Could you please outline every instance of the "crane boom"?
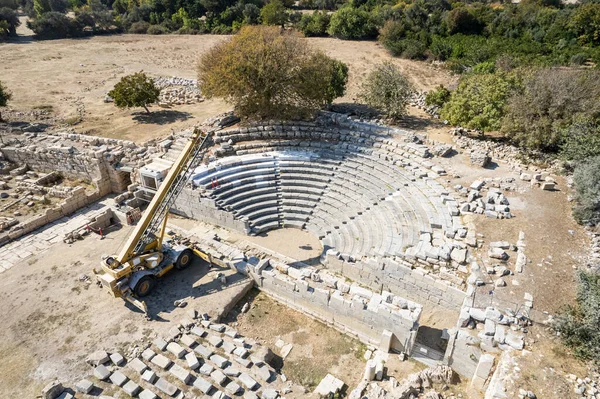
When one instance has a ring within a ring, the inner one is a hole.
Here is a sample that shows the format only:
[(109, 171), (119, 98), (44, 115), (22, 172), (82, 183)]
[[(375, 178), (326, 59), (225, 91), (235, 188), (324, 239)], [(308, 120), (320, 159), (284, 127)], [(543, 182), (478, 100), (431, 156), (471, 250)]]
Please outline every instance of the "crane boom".
[(156, 242), (156, 235), (170, 208), (173, 204), (189, 179), (194, 169), (201, 160), (200, 153), (212, 144), (211, 132), (204, 132), (199, 129), (195, 129), (192, 136), (170, 169), (166, 177), (158, 189), (135, 229), (129, 237), (116, 259), (119, 265), (149, 249), (148, 246)]

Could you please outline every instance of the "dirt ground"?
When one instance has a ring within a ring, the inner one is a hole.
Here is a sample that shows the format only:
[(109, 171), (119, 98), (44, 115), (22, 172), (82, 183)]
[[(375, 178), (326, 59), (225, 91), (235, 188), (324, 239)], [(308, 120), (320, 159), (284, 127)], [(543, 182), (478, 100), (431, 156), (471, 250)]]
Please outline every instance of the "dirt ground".
[[(219, 100), (209, 100), (196, 104), (175, 106), (170, 109), (153, 109), (153, 114), (149, 116), (142, 110), (120, 110), (111, 103), (103, 103), (104, 96), (122, 76), (143, 70), (152, 76), (173, 76), (196, 79), (195, 65), (200, 55), (214, 45), (229, 38), (228, 36), (210, 35), (187, 36), (183, 35), (166, 35), (162, 36), (134, 35), (95, 36), (86, 38), (42, 41), (32, 41), (22, 24), (19, 40), (0, 44), (0, 75), (4, 84), (14, 93), (8, 111), (46, 110), (55, 123), (73, 125), (77, 132), (133, 140), (141, 142), (192, 126), (211, 116), (231, 109), (228, 105)], [(368, 72), (379, 62), (393, 59), (378, 43), (370, 41), (345, 41), (328, 38), (307, 38), (311, 46), (347, 63), (350, 68), (347, 94), (336, 102), (353, 102), (362, 81)], [(447, 84), (451, 79), (450, 75), (423, 62), (398, 59), (392, 60), (406, 73), (416, 88), (420, 90), (432, 88), (442, 83)], [(11, 121), (27, 119), (12, 112), (6, 112)]]
[[(21, 265), (3, 273), (0, 282), (0, 318), (4, 324), (0, 334), (0, 398), (35, 398), (45, 384), (56, 377), (72, 385), (91, 371), (84, 361), (87, 355), (99, 349), (124, 351), (133, 343), (165, 333), (175, 324), (187, 318), (186, 310), (193, 307), (199, 312), (215, 316), (229, 303), (232, 296), (242, 288), (241, 276), (229, 270), (222, 271), (228, 276), (228, 284), (224, 287), (214, 281), (214, 274), (208, 271), (208, 265), (199, 259), (186, 270), (172, 273), (160, 281), (147, 302), (153, 321), (148, 321), (143, 314), (119, 299), (113, 298), (94, 284), (80, 281), (79, 277), (85, 274), (93, 279), (92, 269), (99, 266), (101, 255), (116, 252), (131, 231), (130, 227), (108, 230), (105, 240), (94, 235), (70, 245), (61, 243), (44, 252), (43, 256), (29, 258)], [(186, 308), (173, 307), (173, 301), (183, 298), (189, 303)]]

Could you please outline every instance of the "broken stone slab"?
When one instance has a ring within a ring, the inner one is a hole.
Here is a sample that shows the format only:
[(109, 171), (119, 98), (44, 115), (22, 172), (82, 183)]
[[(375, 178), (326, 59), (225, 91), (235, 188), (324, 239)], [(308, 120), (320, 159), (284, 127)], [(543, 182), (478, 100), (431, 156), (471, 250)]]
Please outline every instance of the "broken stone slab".
[(221, 346), (223, 342), (223, 340), (219, 337), (215, 335), (210, 335), (207, 340), (212, 345), (217, 348)]
[(163, 378), (159, 378), (154, 385), (155, 387), (164, 393), (170, 396), (174, 396), (176, 393), (178, 389), (175, 385), (171, 384), (170, 382)]
[(503, 249), (499, 248), (492, 248), (488, 251), (488, 255), (490, 258), (502, 260), (506, 260), (508, 259), (508, 255)]
[(248, 356), (249, 352), (245, 348), (241, 347), (236, 347), (236, 348), (233, 352), (233, 354), (237, 356), (242, 358), (246, 358)]
[(81, 380), (75, 384), (75, 390), (81, 393), (87, 394), (94, 388), (94, 384), (90, 381), (86, 379)]
[(94, 367), (100, 365), (107, 363), (110, 359), (107, 352), (102, 350), (99, 350), (89, 355), (86, 359), (86, 363)]
[(484, 182), (480, 180), (476, 180), (470, 185), (470, 189), (473, 190), (480, 191), (483, 187), (485, 183)]
[(509, 242), (505, 241), (499, 241), (495, 242), (492, 242), (489, 244), (491, 248), (495, 248), (508, 249), (512, 246), (511, 245)]
[[(60, 381), (56, 380), (47, 384), (42, 390), (42, 395), (43, 399), (56, 399), (64, 390), (64, 388), (60, 382)], [(104, 377), (107, 378), (108, 376)]]
[(477, 366), (471, 383), (473, 388), (480, 390), (484, 388), (485, 383), (488, 379), (493, 367), (495, 359), (491, 354), (483, 354), (480, 358)]
[(515, 271), (519, 273), (522, 273), (524, 267), (527, 262), (527, 259), (523, 251), (519, 250), (517, 254), (517, 257), (515, 263)]
[(293, 344), (290, 344), (292, 343), (284, 345), (281, 349), (281, 356), (284, 360), (287, 357), (293, 348)]
[(490, 319), (486, 319), (484, 325), (484, 334), (488, 336), (494, 336), (495, 334), (496, 328), (496, 324)]
[(135, 397), (140, 390), (141, 390), (140, 386), (133, 381), (129, 380), (123, 387), (123, 389), (126, 393), (132, 397)]
[(104, 365), (100, 365), (96, 367), (95, 368), (93, 374), (95, 378), (99, 379), (100, 380), (106, 380), (111, 374), (111, 373)]
[(486, 318), (486, 313), (484, 309), (474, 308), (470, 308), (469, 311), (470, 316), (477, 321), (482, 322), (484, 322)]
[(208, 327), (211, 329), (217, 332), (221, 333), (225, 332), (226, 328), (225, 325), (219, 324), (212, 324)]
[(460, 264), (465, 264), (466, 262), (467, 253), (466, 249), (464, 249), (454, 248), (451, 253), (451, 259)]
[(509, 330), (505, 338), (505, 343), (510, 346), (514, 349), (518, 350), (522, 350), (524, 346), (524, 336), (515, 332), (511, 330)]
[(133, 358), (127, 365), (139, 374), (143, 374), (145, 370), (146, 372), (147, 367), (145, 363), (143, 362), (138, 358)]
[(319, 395), (326, 397), (329, 397), (336, 394), (341, 391), (344, 385), (344, 382), (338, 379), (331, 374), (327, 374), (321, 381), (317, 386), (314, 392)]

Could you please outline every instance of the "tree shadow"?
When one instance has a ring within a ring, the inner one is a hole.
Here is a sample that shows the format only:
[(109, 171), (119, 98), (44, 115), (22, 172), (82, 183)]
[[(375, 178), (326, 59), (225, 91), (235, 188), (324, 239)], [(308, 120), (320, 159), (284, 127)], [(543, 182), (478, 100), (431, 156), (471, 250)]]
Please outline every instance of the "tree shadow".
[(392, 126), (404, 129), (419, 130), (423, 130), (432, 125), (430, 118), (425, 118), (417, 116), (410, 115), (406, 115), (399, 119), (394, 121)]
[(361, 118), (367, 118), (369, 119), (382, 117), (381, 113), (377, 110), (365, 104), (355, 103), (333, 103), (328, 108), (329, 111), (348, 115), (349, 116), (357, 116)]
[(151, 124), (164, 125), (187, 120), (194, 117), (190, 113), (173, 110), (160, 110), (149, 113), (143, 112), (139, 112), (135, 113), (133, 119), (139, 123), (146, 124)]

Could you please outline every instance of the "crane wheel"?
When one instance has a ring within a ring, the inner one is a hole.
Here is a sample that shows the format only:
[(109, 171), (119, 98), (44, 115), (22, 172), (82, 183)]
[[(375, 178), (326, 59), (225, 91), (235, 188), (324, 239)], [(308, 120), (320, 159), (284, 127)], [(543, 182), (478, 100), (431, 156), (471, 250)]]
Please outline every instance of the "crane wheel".
[(134, 292), (137, 297), (144, 297), (150, 294), (154, 287), (156, 282), (153, 276), (144, 276), (139, 280), (134, 289)]
[(178, 270), (182, 270), (186, 268), (192, 263), (193, 257), (193, 253), (190, 249), (186, 249), (181, 253), (176, 262), (175, 266)]

